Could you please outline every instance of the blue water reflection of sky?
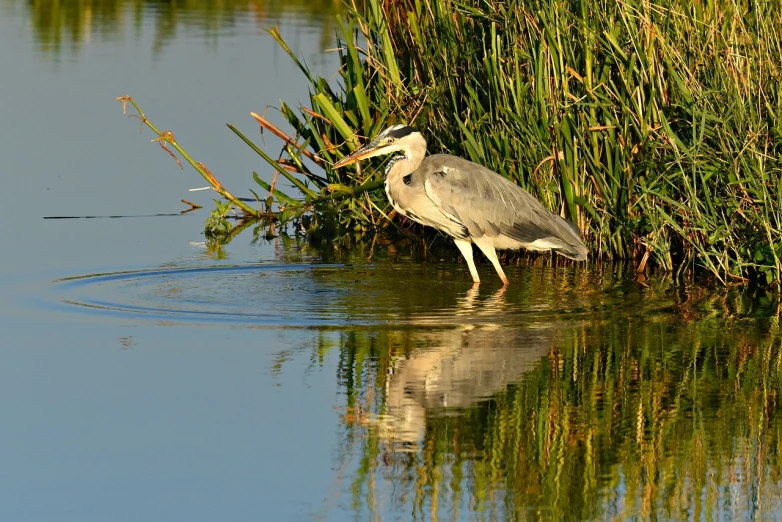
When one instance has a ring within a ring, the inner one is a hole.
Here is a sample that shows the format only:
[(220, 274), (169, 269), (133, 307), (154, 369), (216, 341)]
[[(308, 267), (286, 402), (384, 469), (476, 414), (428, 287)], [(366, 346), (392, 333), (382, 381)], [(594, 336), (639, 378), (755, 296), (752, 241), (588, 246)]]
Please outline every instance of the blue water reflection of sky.
[[(207, 211), (183, 217), (44, 221), (46, 215), (131, 215), (179, 212), (181, 197), (211, 207), (211, 193), (186, 191), (204, 184), (192, 170), (180, 171), (169, 156), (157, 149), (148, 130), (140, 136), (138, 122), (123, 118), (115, 96), (133, 94), (154, 123), (175, 133), (177, 140), (238, 193), (250, 186), (252, 171), (266, 172), (257, 157), (223, 125), (228, 121), (257, 136), (250, 113), (285, 100), (294, 104), (307, 99), (307, 88), (288, 56), (249, 18), (208, 42), (199, 31), (181, 31), (159, 52), (153, 52), (151, 18), (121, 38), (95, 39), (55, 56), (45, 53), (35, 41), (24, 4), (10, 2), (0, 7), (0, 112), (2, 123), (0, 310), (0, 463), (0, 521), (300, 520), (319, 515), (334, 488), (333, 470), (338, 453), (334, 361), (327, 357), (323, 371), (311, 371), (312, 332), (186, 326), (68, 316), (52, 304), (54, 280), (65, 276), (172, 265), (197, 266), (216, 263), (199, 244)], [(320, 57), (320, 28), (283, 22), (281, 29), (295, 49)], [(227, 262), (244, 263), (275, 258), (270, 245), (251, 245), (247, 237), (226, 249)], [(335, 57), (311, 59), (313, 68), (325, 76), (335, 70)], [(273, 371), (274, 358), (283, 348), (291, 353), (284, 372)], [(275, 155), (278, 145), (272, 141), (268, 150)]]
[(0, 433), (4, 473), (0, 474), (0, 488), (3, 492), (0, 514), (2, 520), (134, 521), (139, 520), (304, 520), (321, 511), (332, 487), (337, 419), (333, 406), (337, 391), (332, 371), (306, 371), (311, 363), (304, 352), (292, 358), (281, 375), (271, 372), (270, 358), (275, 349), (291, 342), (307, 345), (307, 333), (283, 336), (279, 332), (242, 330), (233, 333), (217, 328), (197, 328), (195, 333), (180, 328), (101, 325), (80, 322), (50, 324), (48, 336), (35, 319), (22, 322), (12, 342), (3, 347), (4, 364), (0, 365), (0, 410), (5, 418)]

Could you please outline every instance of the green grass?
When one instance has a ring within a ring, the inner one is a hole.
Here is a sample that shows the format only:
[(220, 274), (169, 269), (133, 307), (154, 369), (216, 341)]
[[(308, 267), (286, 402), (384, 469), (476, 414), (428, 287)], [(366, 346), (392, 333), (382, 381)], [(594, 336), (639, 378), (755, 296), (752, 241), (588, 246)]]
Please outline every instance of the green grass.
[[(327, 182), (315, 187), (320, 198), (326, 185), (349, 187), (381, 180), (379, 164), (364, 165), (364, 172), (330, 170), (329, 165), (383, 128), (398, 121), (417, 125), (429, 140), (430, 152), (450, 152), (490, 167), (530, 191), (550, 209), (577, 223), (596, 259), (630, 259), (642, 269), (652, 264), (685, 275), (702, 268), (726, 283), (755, 279), (768, 284), (781, 280), (780, 189), (782, 41), (782, 7), (777, 2), (656, 0), (602, 1), (508, 0), (456, 1), (440, 0), (369, 1), (366, 10), (350, 9), (340, 32), (339, 88), (312, 73), (297, 60), (311, 88), (310, 110), (281, 105), (297, 144), (322, 158)], [(390, 209), (380, 191), (328, 205), (327, 216), (337, 216), (337, 229), (365, 232), (375, 231)], [(287, 163), (304, 164), (300, 150), (289, 146)], [(305, 201), (318, 199), (305, 193)]]
[[(598, 0), (364, 0), (350, 8), (338, 31), (340, 66), (336, 79), (318, 78), (293, 54), (275, 30), (270, 33), (298, 65), (310, 87), (309, 107), (279, 107), (292, 129), (284, 132), (256, 114), (261, 126), (284, 140), (283, 154), (274, 159), (233, 126), (228, 126), (273, 167), (272, 178), (255, 173), (257, 206), (232, 200), (245, 217), (273, 216), (279, 224), (293, 219), (313, 238), (374, 238), (395, 229), (422, 236), (422, 229), (394, 216), (382, 190), (382, 163), (364, 162), (363, 171), (352, 168), (335, 171), (329, 166), (389, 125), (403, 121), (419, 127), (428, 139), (430, 152), (448, 152), (490, 167), (531, 192), (549, 208), (577, 224), (595, 260), (624, 259), (642, 271), (652, 266), (683, 276), (705, 273), (726, 284), (753, 280), (779, 287), (782, 280), (782, 227), (780, 181), (782, 170), (782, 24), (782, 4), (775, 2), (712, 0), (693, 3), (686, 0), (630, 0), (612, 3)], [(280, 192), (276, 179), (284, 176), (299, 194)], [(225, 207), (210, 218), (208, 229), (224, 225)]]

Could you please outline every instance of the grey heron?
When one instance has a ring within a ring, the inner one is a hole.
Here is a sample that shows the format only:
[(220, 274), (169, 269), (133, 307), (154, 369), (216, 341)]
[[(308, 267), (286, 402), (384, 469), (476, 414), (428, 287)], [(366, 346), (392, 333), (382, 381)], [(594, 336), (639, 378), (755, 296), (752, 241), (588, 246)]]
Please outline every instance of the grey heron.
[(398, 213), (421, 224), (432, 227), (452, 237), (466, 261), (475, 284), (481, 282), (473, 258), (472, 244), (476, 245), (492, 263), (505, 286), (509, 282), (497, 258), (496, 249), (520, 249), (543, 251), (552, 250), (565, 257), (579, 261), (586, 260), (588, 251), (575, 225), (548, 210), (528, 192), (490, 169), (456, 156), (441, 154), (426, 156), (427, 144), (422, 134), (415, 128), (405, 125), (394, 125), (384, 130), (373, 140), (336, 163), (332, 168), (339, 168), (366, 158), (400, 152), (388, 161), (385, 172), (385, 190), (391, 204)]

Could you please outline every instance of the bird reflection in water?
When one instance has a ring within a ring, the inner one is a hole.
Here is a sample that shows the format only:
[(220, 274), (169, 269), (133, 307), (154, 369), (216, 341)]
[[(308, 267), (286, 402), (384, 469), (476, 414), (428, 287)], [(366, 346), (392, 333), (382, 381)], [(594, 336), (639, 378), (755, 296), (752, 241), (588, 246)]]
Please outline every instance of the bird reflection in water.
[[(424, 436), (428, 416), (457, 414), (486, 400), (523, 378), (524, 373), (534, 368), (548, 352), (554, 341), (555, 331), (549, 324), (536, 322), (528, 325), (513, 324), (506, 304), (504, 287), (485, 300), (478, 300), (478, 287), (473, 287), (460, 300), (450, 319), (439, 316), (435, 319), (415, 320), (410, 334), (415, 348), (413, 352), (392, 362), (386, 382), (385, 414), (377, 418), (377, 427), (381, 436), (390, 442), (394, 442), (397, 450), (414, 447)], [(431, 325), (433, 329), (415, 328), (415, 326), (425, 327)]]

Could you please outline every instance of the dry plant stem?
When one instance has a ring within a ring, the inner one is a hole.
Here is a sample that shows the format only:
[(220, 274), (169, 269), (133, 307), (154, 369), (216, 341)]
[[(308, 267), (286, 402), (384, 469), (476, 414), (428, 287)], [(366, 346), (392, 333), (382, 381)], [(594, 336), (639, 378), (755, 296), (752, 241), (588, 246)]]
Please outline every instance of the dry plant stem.
[(278, 176), (279, 173), (275, 170), (272, 181), (270, 185), (269, 194), (273, 196), (275, 189), (276, 183)]
[(270, 165), (274, 167), (276, 171), (283, 175), (287, 179), (305, 195), (313, 199), (317, 197), (317, 194), (308, 188), (300, 181), (278, 163), (275, 161), (252, 142), (232, 124), (227, 124), (227, 126), (260, 156)]
[[(284, 132), (260, 115), (251, 111), (251, 116), (264, 128), (268, 130), (288, 144), (298, 149), (301, 147), (296, 143), (294, 139), (289, 136)], [(314, 155), (311, 151), (305, 149), (300, 152), (321, 167), (325, 166), (324, 165), (321, 159)]]
[(170, 144), (212, 187), (215, 191), (242, 211), (246, 215), (258, 218), (262, 217), (260, 212), (237, 198), (227, 191), (215, 177), (202, 163), (196, 162), (186, 152), (176, 141), (173, 134), (169, 131), (159, 131), (145, 116), (143, 112), (132, 97), (126, 96), (117, 97), (116, 101), (122, 102), (123, 106), (123, 114), (127, 114), (127, 103), (132, 104), (138, 113), (138, 115), (127, 115), (130, 117), (135, 117), (157, 134), (156, 140), (164, 150), (174, 157), (181, 169), (183, 167), (174, 154), (166, 147), (166, 143)]

